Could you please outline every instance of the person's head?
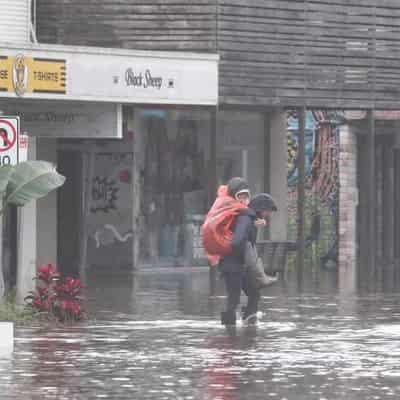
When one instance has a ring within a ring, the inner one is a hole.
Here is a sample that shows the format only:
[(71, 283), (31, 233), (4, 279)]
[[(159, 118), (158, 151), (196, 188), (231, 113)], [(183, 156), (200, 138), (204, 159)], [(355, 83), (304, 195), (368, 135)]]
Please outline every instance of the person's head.
[(244, 178), (238, 177), (237, 177), (230, 179), (230, 180), (227, 185), (228, 191), (228, 195), (234, 198), (239, 201), (243, 204), (248, 205), (250, 202), (250, 193), (249, 186), (247, 182)]
[(255, 211), (257, 217), (267, 220), (272, 213), (277, 211), (277, 207), (275, 201), (272, 196), (266, 193), (258, 194), (252, 198), (248, 206)]

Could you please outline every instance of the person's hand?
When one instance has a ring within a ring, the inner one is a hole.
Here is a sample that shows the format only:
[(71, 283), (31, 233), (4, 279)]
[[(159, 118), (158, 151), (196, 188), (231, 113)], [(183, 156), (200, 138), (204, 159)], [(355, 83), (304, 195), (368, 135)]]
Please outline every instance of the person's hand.
[(264, 227), (266, 226), (266, 222), (265, 219), (259, 218), (255, 220), (254, 223), (257, 228)]

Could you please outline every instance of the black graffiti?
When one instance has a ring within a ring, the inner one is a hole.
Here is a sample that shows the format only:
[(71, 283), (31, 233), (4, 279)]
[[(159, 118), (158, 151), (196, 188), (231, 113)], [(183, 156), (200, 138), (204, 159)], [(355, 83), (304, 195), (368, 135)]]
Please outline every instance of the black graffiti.
[(91, 212), (95, 213), (100, 212), (108, 213), (112, 210), (116, 210), (116, 202), (118, 199), (118, 193), (119, 189), (117, 186), (116, 181), (111, 179), (105, 178), (95, 177), (93, 181), (92, 194), (92, 203)]

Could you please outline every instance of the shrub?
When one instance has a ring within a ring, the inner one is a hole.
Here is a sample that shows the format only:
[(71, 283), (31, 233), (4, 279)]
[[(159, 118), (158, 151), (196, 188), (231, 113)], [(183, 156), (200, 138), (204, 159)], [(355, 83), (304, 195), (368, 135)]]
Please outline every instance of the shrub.
[(64, 278), (60, 275), (56, 267), (52, 264), (44, 265), (38, 267), (36, 277), (34, 278), (37, 282), (37, 287), (35, 291), (31, 292), (25, 299), (27, 307), (39, 313), (46, 314), (50, 319), (54, 318), (60, 322), (79, 321), (84, 318), (83, 301), (82, 292), (83, 286), (78, 278), (69, 277)]
[(16, 291), (12, 289), (4, 298), (0, 299), (0, 321), (14, 322), (15, 323), (21, 325), (29, 324), (35, 321), (35, 314), (32, 309), (22, 309), (16, 305), (15, 296), (16, 298)]

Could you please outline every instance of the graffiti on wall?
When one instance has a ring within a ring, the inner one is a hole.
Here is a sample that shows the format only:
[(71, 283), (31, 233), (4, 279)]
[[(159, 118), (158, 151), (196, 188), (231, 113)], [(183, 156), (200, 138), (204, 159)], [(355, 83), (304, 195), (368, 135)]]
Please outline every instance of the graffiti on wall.
[(93, 179), (92, 188), (92, 199), (91, 212), (94, 213), (101, 212), (108, 213), (112, 210), (116, 210), (116, 202), (118, 199), (117, 195), (119, 190), (115, 180), (107, 177), (101, 177), (97, 176)]
[[(306, 223), (307, 245), (316, 244), (322, 265), (326, 265), (329, 260), (336, 264), (338, 249), (338, 212), (339, 190), (339, 126), (343, 120), (342, 115), (338, 112), (316, 111), (307, 111), (306, 116), (305, 143), (306, 205)], [(289, 227), (289, 234), (292, 240), (296, 238), (297, 194), (298, 172), (298, 138), (299, 124), (296, 111), (288, 112), (287, 120), (288, 164)]]
[(131, 230), (123, 234), (120, 233), (114, 225), (110, 224), (105, 224), (104, 227), (97, 229), (94, 235), (94, 237), (96, 244), (96, 248), (100, 248), (102, 245), (104, 246), (108, 244), (112, 244), (116, 239), (120, 242), (127, 242), (133, 235)]
[[(126, 248), (130, 249), (131, 245), (129, 241), (132, 237), (131, 223), (132, 215), (132, 203), (131, 174), (133, 158), (133, 153), (114, 152), (98, 152), (95, 157), (94, 172), (92, 180), (92, 184), (90, 209), (91, 213), (89, 222), (91, 234), (94, 244), (94, 248), (108, 247), (118, 243), (126, 244)], [(129, 259), (130, 250), (127, 250), (126, 259)], [(94, 254), (92, 258), (97, 258)]]

